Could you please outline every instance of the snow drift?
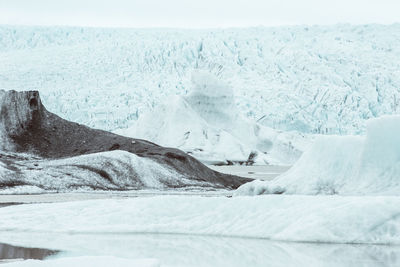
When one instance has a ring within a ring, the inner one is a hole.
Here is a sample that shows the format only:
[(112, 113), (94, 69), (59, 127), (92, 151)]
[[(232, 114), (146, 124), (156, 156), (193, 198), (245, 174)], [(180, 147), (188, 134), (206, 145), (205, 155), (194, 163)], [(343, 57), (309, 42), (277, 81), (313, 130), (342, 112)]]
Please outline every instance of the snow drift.
[(312, 146), (310, 150), (306, 151), (299, 160), (288, 172), (269, 182), (256, 181), (243, 185), (237, 190), (235, 194), (268, 194), (275, 193), (298, 194), (331, 194), (354, 195), (400, 195), (400, 116), (385, 116), (380, 118), (369, 120), (367, 124), (367, 132), (365, 136), (320, 136)]
[(201, 185), (222, 188), (234, 188), (250, 179), (243, 178), (219, 173), (208, 168), (192, 157), (177, 149), (171, 148), (166, 148), (144, 140), (128, 138), (100, 130), (94, 129), (65, 120), (46, 110), (37, 91), (18, 92), (14, 91), (0, 91), (0, 187), (35, 186), (43, 189), (62, 190), (79, 188), (106, 189), (128, 189), (178, 187)]
[(132, 127), (115, 131), (116, 133), (132, 137), (142, 138), (169, 147), (177, 147), (192, 155), (203, 162), (225, 164), (229, 162), (240, 163), (284, 164), (288, 165), (294, 163), (308, 144), (304, 136), (296, 133), (286, 133), (274, 130), (256, 123), (244, 117), (235, 104), (235, 98), (232, 88), (212, 74), (202, 71), (192, 72), (192, 89), (187, 96), (174, 96), (167, 99), (160, 105), (144, 114)]

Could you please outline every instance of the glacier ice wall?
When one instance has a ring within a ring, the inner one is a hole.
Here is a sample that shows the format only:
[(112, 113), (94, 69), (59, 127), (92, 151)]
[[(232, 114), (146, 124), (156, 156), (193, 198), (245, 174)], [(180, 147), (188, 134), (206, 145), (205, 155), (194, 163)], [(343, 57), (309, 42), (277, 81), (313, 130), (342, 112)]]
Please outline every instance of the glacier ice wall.
[(364, 132), (366, 119), (388, 114), (399, 114), (400, 79), (400, 24), (388, 25), (375, 25), (353, 26), (349, 25), (208, 30), (104, 29), (97, 28), (35, 27), (0, 26), (0, 88), (21, 90), (40, 90), (45, 104), (50, 110), (70, 120), (106, 130), (128, 127), (146, 110), (153, 108), (168, 96), (176, 94), (185, 96), (190, 85), (190, 74), (193, 69), (207, 69), (231, 84), (237, 97), (236, 104), (243, 113), (267, 126), (283, 130), (296, 130), (308, 133), (322, 133), (339, 134)]

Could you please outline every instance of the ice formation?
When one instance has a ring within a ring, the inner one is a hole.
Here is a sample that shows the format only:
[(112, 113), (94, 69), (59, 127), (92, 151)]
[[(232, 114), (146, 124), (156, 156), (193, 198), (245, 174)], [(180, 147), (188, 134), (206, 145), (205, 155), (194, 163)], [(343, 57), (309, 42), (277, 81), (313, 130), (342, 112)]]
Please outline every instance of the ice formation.
[[(89, 234), (93, 236), (99, 234), (112, 236), (112, 234), (174, 234), (175, 238), (179, 234), (234, 237), (306, 242), (350, 243), (361, 244), (400, 244), (400, 221), (399, 212), (400, 198), (389, 196), (380, 197), (362, 196), (322, 196), (269, 195), (252, 197), (235, 197), (161, 196), (120, 199), (110, 199), (10, 206), (0, 209), (0, 230), (2, 242), (16, 243), (18, 234), (45, 234), (49, 236), (60, 234)], [(34, 246), (43, 246), (46, 242), (31, 238)], [(55, 245), (54, 249), (62, 249)]]
[(216, 164), (239, 163), (254, 164), (284, 164), (289, 165), (295, 162), (309, 143), (310, 139), (297, 133), (281, 132), (259, 124), (243, 116), (235, 104), (235, 98), (232, 88), (213, 75), (204, 71), (197, 71), (192, 74), (192, 90), (185, 96), (175, 96), (167, 98), (164, 103), (145, 113), (129, 129), (120, 129), (115, 132), (126, 136), (145, 139), (169, 147), (176, 147), (183, 150), (204, 162)]
[(234, 88), (236, 106), (248, 117), (274, 129), (299, 131), (309, 133), (354, 134), (364, 132), (366, 119), (399, 112), (400, 94), (400, 48), (397, 44), (400, 37), (400, 24), (388, 25), (362, 25), (306, 26), (209, 30), (106, 29), (94, 28), (0, 26), (0, 88), (20, 90), (40, 90), (45, 105), (53, 112), (69, 120), (105, 130), (130, 127), (147, 110), (156, 106), (168, 96), (177, 94), (184, 95), (191, 87), (190, 74), (193, 69), (206, 69), (216, 73)]
[(236, 191), (236, 195), (247, 194), (269, 194), (274, 193), (297, 194), (312, 194), (369, 195), (400, 195), (400, 116), (394, 115), (369, 120), (367, 124), (367, 131), (365, 136), (319, 136), (310, 149), (306, 151), (295, 165), (287, 172), (270, 182), (256, 181), (243, 185)]

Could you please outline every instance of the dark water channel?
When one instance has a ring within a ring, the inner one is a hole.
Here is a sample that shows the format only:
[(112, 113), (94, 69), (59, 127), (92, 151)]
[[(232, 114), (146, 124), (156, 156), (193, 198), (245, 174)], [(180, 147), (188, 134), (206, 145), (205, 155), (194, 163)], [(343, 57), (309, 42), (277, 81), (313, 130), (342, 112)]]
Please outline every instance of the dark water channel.
[(28, 248), (10, 245), (8, 244), (0, 243), (0, 262), (6, 260), (28, 259), (33, 259), (42, 260), (50, 256), (57, 254), (59, 251), (55, 250), (51, 250), (38, 248)]

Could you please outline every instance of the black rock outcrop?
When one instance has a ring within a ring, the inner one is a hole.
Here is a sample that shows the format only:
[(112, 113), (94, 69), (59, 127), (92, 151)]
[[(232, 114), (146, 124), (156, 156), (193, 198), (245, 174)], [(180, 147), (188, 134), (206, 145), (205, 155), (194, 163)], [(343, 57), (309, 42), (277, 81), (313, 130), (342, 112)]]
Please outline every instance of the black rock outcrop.
[(33, 154), (48, 159), (57, 159), (113, 150), (123, 150), (135, 154), (140, 157), (149, 158), (174, 170), (188, 179), (210, 183), (220, 188), (236, 188), (250, 179), (220, 173), (210, 169), (194, 158), (178, 149), (166, 148), (144, 140), (124, 137), (106, 131), (95, 129), (66, 120), (46, 110), (37, 91), (27, 91), (21, 92), (0, 90), (0, 149), (9, 152)]

